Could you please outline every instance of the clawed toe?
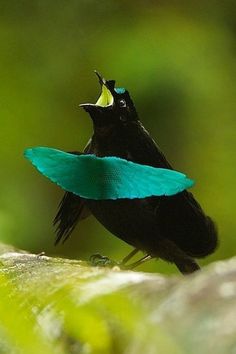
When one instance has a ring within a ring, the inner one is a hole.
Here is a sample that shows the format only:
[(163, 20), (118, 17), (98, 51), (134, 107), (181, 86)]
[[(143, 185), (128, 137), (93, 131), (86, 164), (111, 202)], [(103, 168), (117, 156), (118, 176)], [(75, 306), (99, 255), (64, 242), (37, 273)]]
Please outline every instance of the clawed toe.
[(101, 255), (97, 253), (98, 254), (95, 254), (91, 255), (89, 260), (90, 262), (93, 266), (108, 267), (112, 267), (118, 265), (118, 263), (112, 260), (106, 256)]

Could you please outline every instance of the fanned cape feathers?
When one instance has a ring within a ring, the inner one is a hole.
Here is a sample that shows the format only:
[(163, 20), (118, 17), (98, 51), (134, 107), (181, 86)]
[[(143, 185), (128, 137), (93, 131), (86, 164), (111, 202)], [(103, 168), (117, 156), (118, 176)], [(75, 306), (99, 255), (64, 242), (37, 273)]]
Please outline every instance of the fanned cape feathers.
[(93, 199), (97, 200), (126, 198), (130, 199), (139, 198), (143, 198), (151, 196), (168, 196), (173, 195), (193, 186), (195, 182), (188, 178), (183, 174), (177, 171), (143, 165), (115, 157), (105, 157), (101, 158), (94, 155), (89, 155), (85, 154), (79, 155), (64, 152), (56, 149), (44, 147), (36, 147), (25, 150), (24, 156), (38, 169), (38, 171), (65, 190), (73, 193), (87, 199)]

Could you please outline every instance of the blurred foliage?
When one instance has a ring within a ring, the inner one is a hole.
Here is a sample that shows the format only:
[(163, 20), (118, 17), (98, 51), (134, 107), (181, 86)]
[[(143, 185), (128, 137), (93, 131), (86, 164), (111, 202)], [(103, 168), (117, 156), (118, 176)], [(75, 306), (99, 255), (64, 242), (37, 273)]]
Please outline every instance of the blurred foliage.
[[(92, 125), (85, 112), (78, 108), (78, 104), (87, 101), (94, 102), (99, 94), (99, 87), (92, 71), (95, 67), (107, 78), (115, 78), (118, 85), (128, 88), (136, 104), (140, 117), (176, 169), (185, 172), (197, 181), (194, 193), (208, 213), (216, 220), (219, 228), (221, 243), (218, 251), (204, 262), (233, 256), (236, 243), (234, 236), (236, 221), (234, 214), (236, 167), (235, 140), (236, 88), (235, 54), (236, 42), (236, 4), (233, 0), (217, 1), (124, 1), (65, 0), (59, 1), (0, 0), (0, 115), (1, 119), (0, 140), (1, 183), (0, 204), (0, 230), (1, 240), (35, 252), (45, 251), (50, 254), (57, 254), (84, 259), (98, 251), (117, 259), (122, 258), (131, 248), (112, 236), (92, 218), (81, 223), (66, 244), (55, 249), (53, 245), (54, 236), (51, 222), (55, 214), (57, 204), (64, 193), (38, 174), (22, 157), (23, 149), (32, 146), (49, 146), (67, 150), (82, 150), (92, 132)], [(174, 267), (153, 261), (142, 268), (150, 271), (175, 272)]]

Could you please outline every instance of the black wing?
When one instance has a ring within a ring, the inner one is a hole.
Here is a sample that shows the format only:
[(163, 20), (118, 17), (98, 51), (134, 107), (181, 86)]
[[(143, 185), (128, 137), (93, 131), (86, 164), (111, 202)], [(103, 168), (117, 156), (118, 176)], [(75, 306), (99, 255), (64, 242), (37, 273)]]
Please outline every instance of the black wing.
[[(215, 225), (211, 218), (205, 214), (201, 207), (191, 193), (187, 191), (184, 191), (175, 195), (166, 197), (155, 197), (151, 199), (154, 210), (161, 229), (164, 236), (184, 251), (190, 256), (198, 258), (204, 257), (214, 252), (218, 244), (217, 230)], [(149, 134), (141, 124), (137, 123), (135, 127), (132, 129), (130, 134), (135, 134), (136, 139), (131, 135), (129, 139), (132, 143), (129, 149), (134, 161), (139, 163), (151, 165), (152, 166), (172, 169), (172, 167)]]
[[(52, 225), (56, 226), (56, 235), (55, 246), (61, 241), (64, 243), (68, 238), (76, 226), (79, 221), (86, 218), (91, 214), (85, 203), (84, 199), (70, 192), (66, 192), (61, 201), (59, 205), (59, 209), (57, 214)], [(90, 145), (90, 140), (84, 150), (85, 153), (89, 151)], [(70, 152), (73, 154), (79, 155), (83, 153), (77, 152)]]

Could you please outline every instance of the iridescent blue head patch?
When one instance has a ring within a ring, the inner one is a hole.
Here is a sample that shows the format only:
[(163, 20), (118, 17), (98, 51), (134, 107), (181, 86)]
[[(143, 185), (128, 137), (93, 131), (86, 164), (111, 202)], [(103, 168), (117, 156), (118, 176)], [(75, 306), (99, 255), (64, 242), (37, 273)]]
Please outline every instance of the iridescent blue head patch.
[(126, 90), (125, 88), (119, 87), (121, 88), (116, 88), (114, 89), (116, 93), (120, 94), (124, 94)]

